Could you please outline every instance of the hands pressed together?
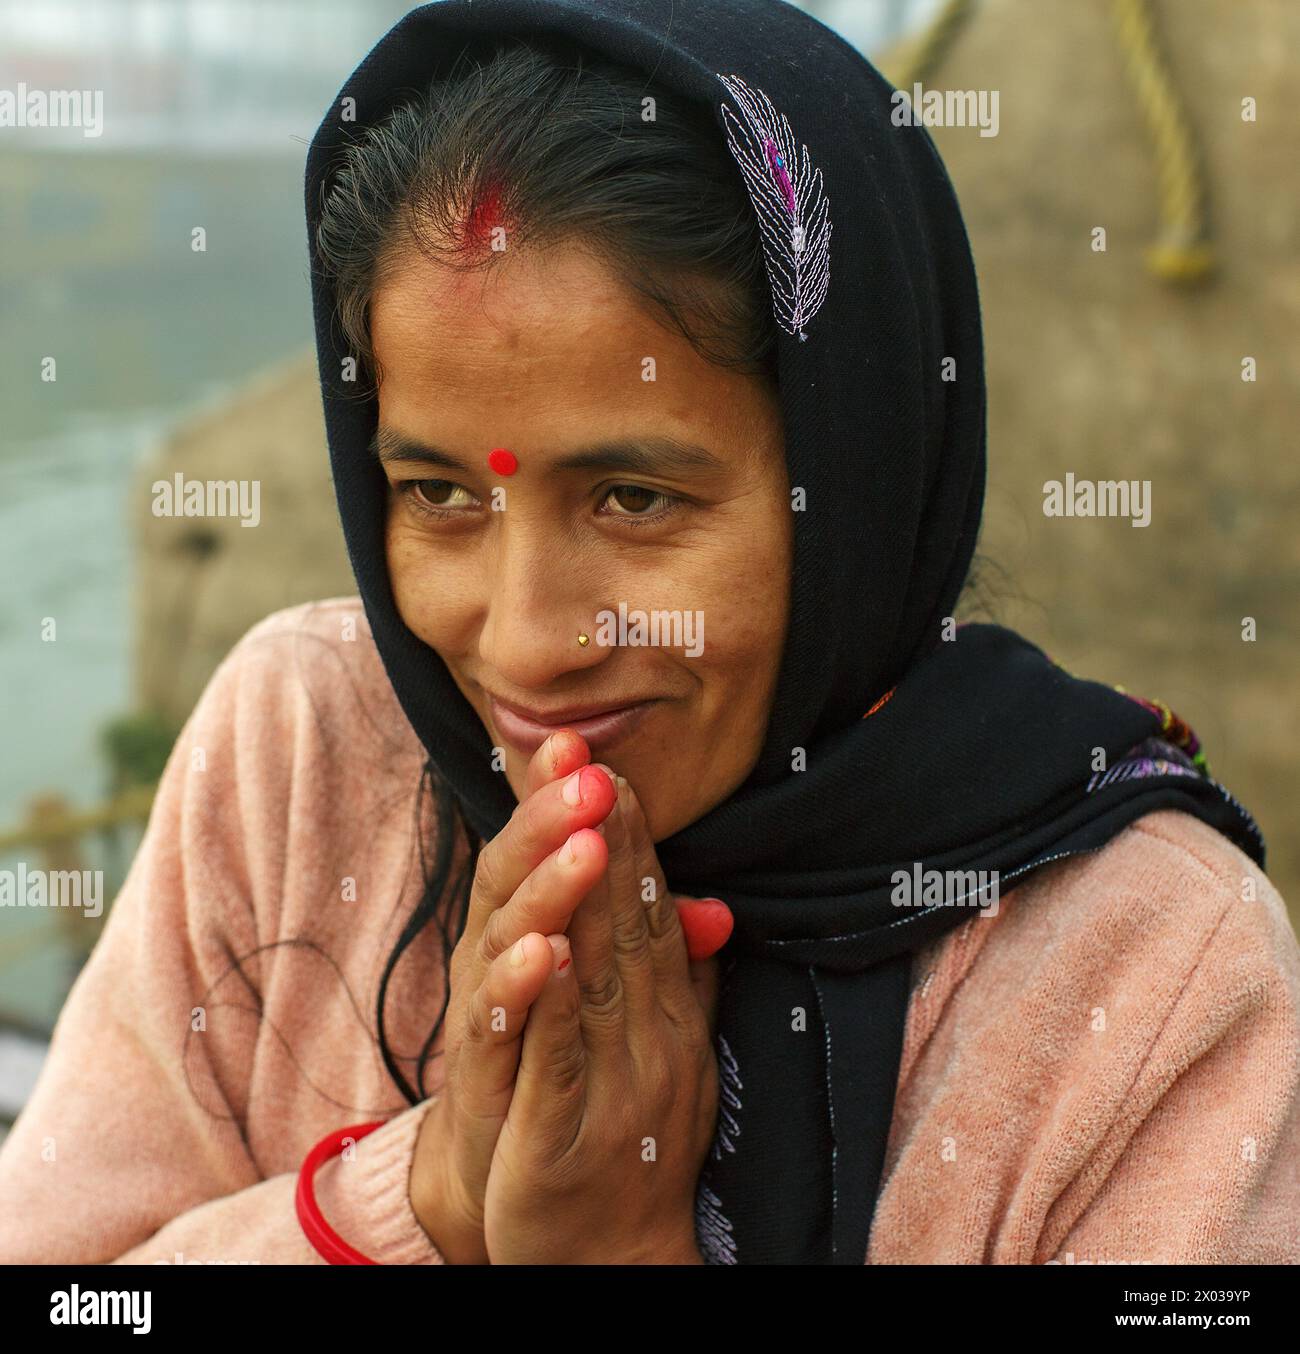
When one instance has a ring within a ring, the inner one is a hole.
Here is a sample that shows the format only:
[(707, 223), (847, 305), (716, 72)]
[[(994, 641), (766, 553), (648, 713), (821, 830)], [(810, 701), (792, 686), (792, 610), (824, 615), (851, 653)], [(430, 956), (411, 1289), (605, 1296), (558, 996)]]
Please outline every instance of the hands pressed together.
[(730, 930), (729, 912), (720, 902), (683, 899), (669, 893), (635, 793), (627, 781), (589, 763), (589, 750), (579, 734), (561, 730), (533, 755), (518, 807), (506, 827), (480, 851), (465, 930), (451, 958), (444, 1055), (445, 1083), (424, 1118), (411, 1175), (411, 1207), (448, 1263), (702, 1263), (693, 1233), (695, 1190), (717, 1121), (718, 1079), (712, 1041), (718, 986), (716, 951)]

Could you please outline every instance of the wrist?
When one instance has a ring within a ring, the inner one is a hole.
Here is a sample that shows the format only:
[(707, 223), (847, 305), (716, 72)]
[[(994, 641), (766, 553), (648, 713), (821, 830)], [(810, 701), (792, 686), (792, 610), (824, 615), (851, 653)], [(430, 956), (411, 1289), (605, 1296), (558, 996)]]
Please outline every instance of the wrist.
[(431, 1104), (418, 1136), (409, 1187), (411, 1208), (422, 1229), (448, 1265), (487, 1264), (488, 1260), (483, 1243), (481, 1225), (476, 1226), (458, 1201), (459, 1193), (449, 1171), (451, 1157), (445, 1132), (445, 1101), (440, 1097)]
[(676, 1233), (672, 1236), (646, 1249), (638, 1263), (653, 1265), (702, 1265), (706, 1263), (697, 1245), (692, 1221), (689, 1231)]

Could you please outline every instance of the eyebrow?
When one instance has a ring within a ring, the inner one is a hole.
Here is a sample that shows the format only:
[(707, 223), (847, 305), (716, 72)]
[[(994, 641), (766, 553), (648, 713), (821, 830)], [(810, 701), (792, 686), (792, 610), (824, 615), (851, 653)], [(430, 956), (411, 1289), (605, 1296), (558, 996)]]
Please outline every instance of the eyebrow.
[[(721, 457), (702, 446), (665, 435), (644, 435), (627, 438), (605, 440), (589, 445), (549, 463), (551, 470), (593, 469), (637, 473), (661, 473), (722, 472), (730, 467)], [(411, 460), (439, 466), (462, 473), (470, 473), (473, 468), (462, 459), (436, 447), (380, 426), (370, 440), (369, 451), (383, 462)]]

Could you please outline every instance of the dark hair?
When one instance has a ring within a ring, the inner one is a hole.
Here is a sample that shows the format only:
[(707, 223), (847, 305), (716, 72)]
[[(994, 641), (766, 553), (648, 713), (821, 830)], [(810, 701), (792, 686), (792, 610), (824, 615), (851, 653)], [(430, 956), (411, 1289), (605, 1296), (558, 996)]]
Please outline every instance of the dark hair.
[[(489, 268), (501, 254), (480, 247), (484, 226), (507, 222), (508, 248), (581, 242), (654, 307), (709, 361), (760, 377), (776, 391), (776, 334), (757, 220), (710, 109), (677, 97), (661, 97), (645, 77), (595, 54), (537, 40), (499, 39), (483, 49), (465, 48), (451, 69), (343, 150), (334, 172), (315, 240), (320, 266), (335, 284), (338, 323), (370, 384), (383, 380), (369, 337), (369, 301), (389, 270), (412, 247), (449, 269)], [(449, 992), (417, 1060), (415, 1088), (400, 1072), (385, 1035), (384, 1008), (389, 981), (401, 956), (431, 920), (442, 927), (445, 962), (463, 931), (480, 843), (454, 794), (429, 763), (421, 783), (436, 808), (436, 851), (430, 860), (421, 848), (424, 893), (388, 957), (378, 992), (377, 1039), (389, 1074), (410, 1104), (422, 1101), (425, 1066), (447, 1010)], [(452, 877), (456, 832), (463, 832), (470, 846), (468, 865)], [(652, 120), (642, 114), (654, 98)]]
[(489, 270), (505, 253), (481, 244), (491, 225), (503, 225), (507, 250), (582, 243), (654, 307), (708, 360), (777, 382), (776, 341), (759, 230), (736, 169), (708, 107), (673, 96), (659, 97), (645, 78), (601, 56), (536, 40), (498, 39), (482, 56), (464, 48), (449, 71), (346, 148), (339, 157), (315, 238), (319, 264), (336, 288), (336, 317), (350, 349), (374, 384), (382, 379), (369, 336), (369, 305), (376, 290), (413, 248), (441, 266), (461, 271)]

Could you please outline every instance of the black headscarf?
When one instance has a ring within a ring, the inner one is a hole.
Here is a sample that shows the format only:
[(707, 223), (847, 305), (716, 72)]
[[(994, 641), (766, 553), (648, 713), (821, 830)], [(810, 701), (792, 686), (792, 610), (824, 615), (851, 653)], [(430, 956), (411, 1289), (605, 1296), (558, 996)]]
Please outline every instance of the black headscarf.
[[(1263, 865), (1263, 843), (1251, 818), (1208, 774), (1193, 734), (1169, 711), (1068, 674), (1020, 636), (996, 625), (945, 626), (969, 567), (981, 514), (985, 469), (985, 398), (980, 313), (973, 262), (954, 191), (927, 131), (893, 122), (892, 86), (851, 45), (809, 15), (778, 0), (446, 0), (414, 10), (375, 47), (348, 80), (312, 141), (305, 180), (309, 239), (313, 241), (336, 152), (453, 61), (465, 41), (496, 35), (561, 37), (642, 72), (660, 88), (711, 108), (760, 220), (772, 297), (790, 483), (807, 495), (794, 520), (791, 620), (769, 725), (756, 767), (739, 791), (657, 847), (670, 888), (725, 899), (737, 919), (724, 959), (717, 1048), (723, 1084), (717, 1136), (699, 1183), (698, 1241), (710, 1262), (864, 1263), (899, 1071), (912, 951), (975, 914), (965, 905), (899, 907), (892, 898), (896, 870), (998, 870), (1002, 887), (1049, 860), (1097, 849), (1143, 813), (1177, 807), (1217, 827)], [(321, 383), (335, 485), (353, 567), (385, 668), (414, 729), (480, 835), (495, 836), (516, 804), (506, 778), (492, 769), (489, 736), (437, 654), (406, 628), (395, 608), (384, 557), (385, 477), (367, 449), (378, 411), (340, 377), (347, 352), (333, 319), (335, 296), (312, 247), (312, 281)]]

